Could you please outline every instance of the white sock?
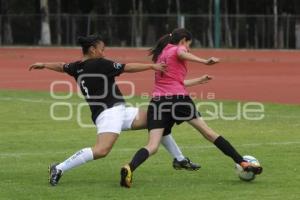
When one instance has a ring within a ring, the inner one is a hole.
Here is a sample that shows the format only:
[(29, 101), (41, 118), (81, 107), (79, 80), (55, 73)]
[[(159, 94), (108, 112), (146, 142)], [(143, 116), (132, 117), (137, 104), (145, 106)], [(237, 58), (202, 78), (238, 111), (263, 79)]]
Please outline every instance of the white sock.
[(174, 139), (170, 133), (169, 135), (163, 136), (161, 140), (161, 144), (163, 144), (163, 145), (171, 155), (179, 161), (185, 160), (184, 159), (185, 157), (183, 155), (181, 151), (177, 145)]
[(93, 160), (93, 153), (91, 148), (85, 148), (77, 152), (73, 155), (63, 162), (56, 166), (57, 169), (62, 170), (62, 172), (64, 172), (73, 168), (81, 165), (89, 161)]

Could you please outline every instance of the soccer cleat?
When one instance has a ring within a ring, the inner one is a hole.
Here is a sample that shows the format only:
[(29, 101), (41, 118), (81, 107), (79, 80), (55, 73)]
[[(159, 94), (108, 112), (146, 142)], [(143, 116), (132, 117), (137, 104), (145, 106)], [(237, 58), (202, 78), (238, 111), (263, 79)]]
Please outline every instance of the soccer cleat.
[(49, 165), (48, 171), (49, 173), (49, 182), (52, 186), (56, 186), (58, 183), (62, 175), (62, 171), (56, 168), (56, 167), (58, 164), (59, 163), (56, 163)]
[(196, 171), (200, 169), (201, 167), (200, 165), (195, 163), (191, 162), (189, 158), (185, 158), (184, 160), (180, 161), (179, 161), (175, 158), (173, 161), (173, 168), (177, 170), (180, 170), (185, 169), (191, 171)]
[(239, 164), (244, 170), (244, 171), (249, 172), (251, 171), (252, 172), (255, 174), (261, 174), (263, 170), (263, 168), (261, 166), (253, 164), (249, 162), (244, 161)]
[(121, 168), (120, 176), (121, 174), (120, 186), (123, 187), (130, 188), (132, 184), (132, 178), (133, 174), (132, 173), (129, 165), (127, 164)]

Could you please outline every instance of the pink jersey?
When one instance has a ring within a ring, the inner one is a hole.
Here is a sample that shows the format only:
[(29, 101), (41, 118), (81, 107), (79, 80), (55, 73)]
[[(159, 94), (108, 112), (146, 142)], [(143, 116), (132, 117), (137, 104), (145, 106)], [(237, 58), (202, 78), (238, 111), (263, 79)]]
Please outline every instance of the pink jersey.
[(188, 93), (184, 85), (184, 79), (186, 75), (187, 71), (186, 62), (182, 60), (179, 59), (178, 54), (179, 51), (187, 51), (187, 50), (184, 46), (180, 46), (171, 44), (168, 44), (163, 50), (159, 57), (158, 58), (157, 63), (166, 63), (167, 65), (167, 69), (166, 67), (167, 72), (158, 72), (158, 70), (155, 74), (155, 84), (152, 96), (161, 96), (182, 95), (188, 95)]

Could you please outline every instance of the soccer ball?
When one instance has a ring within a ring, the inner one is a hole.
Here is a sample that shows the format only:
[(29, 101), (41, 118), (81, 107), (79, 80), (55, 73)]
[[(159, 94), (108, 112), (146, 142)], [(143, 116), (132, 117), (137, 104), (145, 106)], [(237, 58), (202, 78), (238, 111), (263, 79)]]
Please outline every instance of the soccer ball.
[[(236, 172), (239, 178), (244, 181), (250, 181), (254, 180), (256, 176), (255, 175), (253, 172), (248, 172), (244, 171), (242, 167), (238, 164), (237, 163), (235, 167), (236, 171)], [(245, 155), (244, 157), (243, 155), (243, 159), (246, 161), (258, 166), (260, 166), (260, 164), (258, 160), (254, 157), (249, 155)]]

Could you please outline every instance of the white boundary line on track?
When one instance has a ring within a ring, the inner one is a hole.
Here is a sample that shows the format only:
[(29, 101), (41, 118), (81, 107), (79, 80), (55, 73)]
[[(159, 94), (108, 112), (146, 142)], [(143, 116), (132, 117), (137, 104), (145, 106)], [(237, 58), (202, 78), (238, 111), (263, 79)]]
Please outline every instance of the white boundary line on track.
[[(63, 154), (67, 154), (67, 151), (63, 151), (55, 152), (57, 151), (53, 151), (51, 152), (22, 152), (18, 153), (14, 152), (8, 153), (0, 153), (0, 157), (12, 157), (29, 156), (33, 156), (52, 155)], [(280, 142), (260, 143), (254, 143), (235, 145), (237, 147), (247, 147), (252, 146), (250, 147), (265, 146), (271, 146), (290, 145), (299, 145), (300, 143), (300, 141), (296, 141), (292, 142), (293, 141), (289, 141), (287, 142)], [(200, 146), (196, 145), (198, 146), (181, 146), (182, 149), (209, 149), (216, 148), (216, 147), (212, 145), (208, 145)], [(120, 152), (129, 151), (136, 151), (136, 148), (116, 148), (112, 150), (115, 151)]]

